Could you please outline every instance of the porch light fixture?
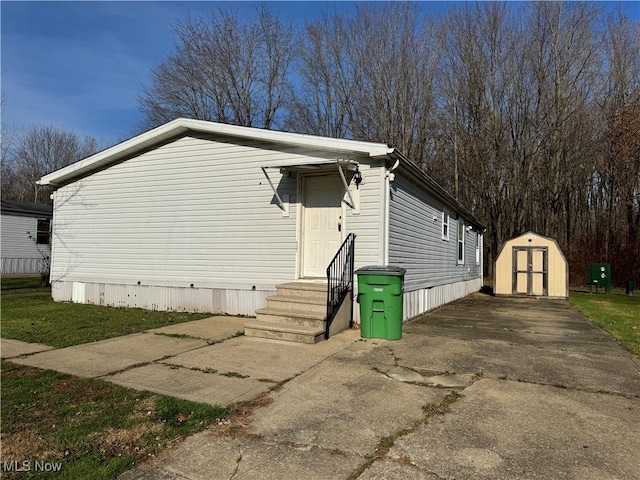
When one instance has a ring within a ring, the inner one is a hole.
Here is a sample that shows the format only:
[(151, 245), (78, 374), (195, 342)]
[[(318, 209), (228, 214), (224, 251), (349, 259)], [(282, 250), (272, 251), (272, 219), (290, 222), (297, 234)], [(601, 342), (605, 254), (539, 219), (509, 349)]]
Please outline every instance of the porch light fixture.
[(359, 188), (359, 185), (362, 183), (363, 179), (361, 172), (359, 171), (359, 167), (356, 167), (356, 169), (353, 176), (353, 180), (356, 186), (356, 188)]

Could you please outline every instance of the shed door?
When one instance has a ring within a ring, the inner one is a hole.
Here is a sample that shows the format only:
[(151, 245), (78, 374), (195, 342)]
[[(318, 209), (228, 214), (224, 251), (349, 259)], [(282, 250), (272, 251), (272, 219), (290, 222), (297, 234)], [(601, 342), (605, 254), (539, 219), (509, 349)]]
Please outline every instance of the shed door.
[(523, 294), (535, 296), (544, 296), (548, 295), (548, 252), (547, 247), (521, 247), (515, 246), (512, 251), (513, 259), (513, 294)]
[(321, 176), (304, 176), (304, 208), (302, 232), (302, 249), (301, 256), (302, 262), (301, 271), (303, 277), (326, 277), (326, 268), (339, 248), (342, 241), (342, 185), (340, 179), (334, 175), (325, 175)]

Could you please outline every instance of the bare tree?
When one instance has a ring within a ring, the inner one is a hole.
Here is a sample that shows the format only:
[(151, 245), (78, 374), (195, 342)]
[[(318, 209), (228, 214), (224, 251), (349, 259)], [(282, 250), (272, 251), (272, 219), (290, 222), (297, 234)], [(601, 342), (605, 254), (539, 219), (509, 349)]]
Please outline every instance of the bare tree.
[(380, 6), (376, 4), (363, 4), (358, 6), (356, 20), (350, 25), (352, 42), (349, 47), (350, 56), (357, 70), (356, 75), (361, 81), (351, 106), (351, 132), (355, 138), (387, 142), (394, 145), (419, 164), (423, 163), (428, 155), (432, 111), (434, 103), (432, 82), (439, 54), (438, 32), (433, 22), (420, 23), (419, 5), (412, 3), (393, 3)]
[(306, 26), (306, 34), (300, 56), (299, 74), (302, 80), (299, 93), (294, 95), (288, 105), (289, 115), (286, 126), (291, 131), (334, 137), (350, 137), (350, 114), (355, 93), (360, 83), (355, 74), (355, 68), (348, 51), (351, 40), (348, 26), (349, 20), (336, 12), (332, 14), (325, 12), (321, 19)]
[(17, 134), (14, 148), (7, 155), (7, 159), (3, 158), (3, 168), (10, 169), (11, 182), (2, 192), (3, 198), (17, 201), (37, 203), (49, 203), (49, 190), (44, 191), (36, 185), (36, 181), (46, 174), (75, 162), (92, 154), (98, 150), (98, 142), (90, 136), (82, 140), (74, 133), (47, 126), (31, 127), (25, 132)]
[(428, 171), (444, 184), (449, 185), (460, 200), (473, 208), (476, 214), (487, 222), (491, 233), (486, 244), (488, 256), (486, 264), (491, 268), (502, 241), (510, 237), (525, 216), (525, 205), (528, 188), (523, 188), (532, 177), (530, 157), (527, 151), (527, 90), (523, 84), (525, 75), (522, 57), (514, 53), (523, 50), (523, 38), (514, 24), (507, 5), (499, 3), (484, 3), (452, 9), (445, 21), (447, 27), (441, 59), (437, 73), (437, 91), (440, 106), (439, 119), (438, 155), (428, 164)]
[(175, 51), (151, 71), (151, 84), (145, 88), (139, 98), (147, 127), (156, 126), (180, 116), (247, 126), (270, 128), (281, 122), (280, 113), (290, 89), (289, 71), (296, 54), (295, 33), (292, 26), (282, 22), (264, 5), (258, 13), (258, 20), (242, 22), (237, 15), (221, 9), (207, 20), (201, 17), (196, 19), (189, 18), (176, 24), (174, 31), (177, 37)]

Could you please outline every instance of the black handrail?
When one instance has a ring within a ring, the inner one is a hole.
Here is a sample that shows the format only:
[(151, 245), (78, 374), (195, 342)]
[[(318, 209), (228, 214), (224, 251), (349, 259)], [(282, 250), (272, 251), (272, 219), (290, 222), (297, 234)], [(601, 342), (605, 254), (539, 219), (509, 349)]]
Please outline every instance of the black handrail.
[[(353, 289), (354, 267), (354, 256), (355, 234), (350, 233), (347, 237), (330, 263), (326, 270), (328, 283), (327, 308), (327, 312), (325, 334), (325, 339), (329, 339), (329, 333), (330, 327), (339, 308), (349, 291)], [(351, 317), (353, 314), (353, 308), (351, 308)]]

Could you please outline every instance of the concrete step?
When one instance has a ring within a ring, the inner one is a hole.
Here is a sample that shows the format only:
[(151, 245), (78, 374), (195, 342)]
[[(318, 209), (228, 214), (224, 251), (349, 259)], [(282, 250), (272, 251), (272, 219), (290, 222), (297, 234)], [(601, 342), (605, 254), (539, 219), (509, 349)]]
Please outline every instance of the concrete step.
[(256, 310), (256, 316), (258, 320), (273, 324), (311, 327), (324, 328), (326, 311), (316, 313), (312, 312), (295, 311), (290, 309), (273, 308), (268, 307)]
[(326, 314), (326, 303), (325, 299), (294, 296), (284, 296), (279, 293), (274, 296), (267, 297), (267, 308), (287, 311), (309, 313), (322, 315)]
[(277, 295), (287, 297), (292, 297), (312, 299), (322, 300), (322, 301), (326, 302), (327, 292), (327, 287), (326, 283), (298, 282), (291, 282), (289, 283), (276, 285)]
[(291, 282), (276, 286), (276, 295), (267, 298), (267, 307), (256, 310), (256, 320), (245, 325), (245, 335), (312, 344), (324, 339), (326, 311), (327, 284), (320, 282)]
[(307, 326), (293, 325), (287, 325), (258, 320), (249, 322), (245, 326), (245, 336), (250, 336), (271, 339), (283, 340), (300, 343), (314, 344), (324, 339), (324, 327), (320, 328)]

